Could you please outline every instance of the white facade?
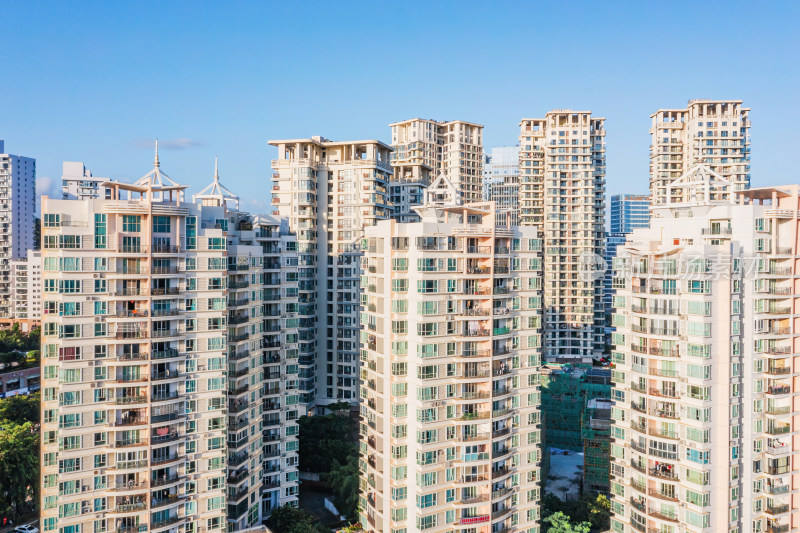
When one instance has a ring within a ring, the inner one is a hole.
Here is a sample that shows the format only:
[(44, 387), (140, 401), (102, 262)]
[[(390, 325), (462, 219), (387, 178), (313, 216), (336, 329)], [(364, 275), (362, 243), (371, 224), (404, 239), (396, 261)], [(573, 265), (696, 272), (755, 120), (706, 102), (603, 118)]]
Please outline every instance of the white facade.
[(394, 211), (392, 215), (401, 222), (411, 222), (420, 220), (412, 207), (422, 205), (425, 188), (442, 174), (459, 189), (466, 202), (479, 202), (482, 196), (483, 126), (463, 121), (440, 121), (416, 118), (391, 124), (393, 152), (391, 156), (394, 173), (390, 187), (390, 196)]
[(701, 533), (726, 531), (736, 533), (800, 531), (800, 506), (796, 497), (800, 486), (798, 424), (800, 409), (797, 402), (800, 340), (797, 317), (800, 294), (793, 277), (798, 275), (800, 198), (798, 185), (733, 192), (738, 186), (701, 165), (666, 187), (666, 203), (654, 205), (649, 228), (635, 230), (617, 250), (612, 343), (613, 417), (611, 454), (612, 530), (627, 533), (642, 531)]
[(12, 288), (10, 284), (11, 259), (25, 259), (28, 251), (34, 248), (34, 236), (36, 201), (35, 197), (36, 161), (32, 158), (4, 153), (4, 143), (0, 139), (0, 318), (12, 318), (11, 302)]
[(383, 221), (365, 230), (368, 246), (362, 270), (365, 282), (362, 300), (366, 322), (362, 330), (361, 423), (361, 525), (369, 532), (456, 531), (483, 533), (502, 531), (538, 531), (541, 443), (539, 375), (541, 356), (541, 247), (534, 228), (501, 226), (491, 203), (418, 207), (422, 222)]
[(302, 319), (300, 323), (300, 372), (299, 387), (300, 403), (312, 407), (342, 401), (356, 402), (358, 396), (359, 341), (360, 324), (359, 305), (360, 283), (359, 272), (364, 228), (391, 216), (388, 191), (392, 168), (389, 161), (390, 147), (376, 140), (337, 142), (315, 137), (310, 139), (283, 140), (269, 141), (278, 148), (279, 158), (273, 161), (273, 203), (281, 216), (288, 220), (290, 231), (296, 234), (299, 257), (298, 285)]
[(11, 274), (12, 302), (11, 315), (16, 321), (29, 322), (28, 326), (41, 320), (41, 252), (37, 250), (29, 250), (25, 259), (15, 259), (11, 261)]
[(591, 112), (564, 110), (553, 110), (542, 119), (523, 119), (520, 124), (520, 224), (536, 226), (543, 239), (544, 253), (544, 355), (547, 361), (587, 361), (602, 354), (604, 345), (603, 279), (592, 271), (594, 262), (602, 259), (604, 248), (605, 141), (604, 119), (591, 116)]
[(650, 178), (650, 205), (660, 205), (667, 202), (666, 191), (668, 184), (682, 176), (697, 165), (701, 164), (733, 183), (734, 191), (743, 191), (750, 187), (750, 167), (749, 108), (743, 108), (741, 100), (691, 100), (686, 109), (662, 109), (651, 115)]
[(93, 176), (90, 170), (86, 168), (83, 162), (74, 162), (64, 161), (62, 164), (62, 199), (79, 200), (98, 198), (109, 198), (111, 193), (111, 188), (103, 185), (109, 179), (100, 177)]

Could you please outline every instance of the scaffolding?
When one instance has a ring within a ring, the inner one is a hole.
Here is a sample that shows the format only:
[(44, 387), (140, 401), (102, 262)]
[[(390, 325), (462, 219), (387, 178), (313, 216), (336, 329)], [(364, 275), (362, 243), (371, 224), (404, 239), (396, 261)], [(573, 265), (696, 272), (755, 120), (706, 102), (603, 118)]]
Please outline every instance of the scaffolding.
[[(584, 469), (583, 490), (600, 491), (609, 488), (610, 410), (611, 380), (610, 370), (589, 365), (564, 365), (548, 363), (543, 369), (541, 384), (541, 400), (544, 428), (544, 457), (549, 460), (549, 448), (584, 452)], [(548, 465), (543, 465), (544, 480), (548, 478)], [(606, 416), (604, 423), (601, 417)], [(606, 407), (600, 410), (598, 406)]]
[(581, 420), (587, 404), (590, 400), (598, 398), (610, 398), (611, 385), (610, 370), (592, 367), (588, 365), (561, 365), (549, 363), (543, 369), (541, 389), (542, 410), (544, 421), (544, 436), (545, 448), (551, 447), (580, 452), (583, 448), (581, 428)]
[(588, 401), (587, 406), (583, 413), (581, 421), (581, 431), (584, 453), (583, 490), (594, 492), (608, 492), (610, 488), (610, 418), (611, 400), (603, 398), (596, 398)]
[(581, 402), (580, 379), (587, 369), (572, 367), (568, 365), (548, 364), (543, 370), (541, 385), (541, 398), (544, 423), (544, 436), (545, 448), (556, 448), (574, 451), (581, 451), (582, 447), (580, 427), (580, 421), (583, 408)]

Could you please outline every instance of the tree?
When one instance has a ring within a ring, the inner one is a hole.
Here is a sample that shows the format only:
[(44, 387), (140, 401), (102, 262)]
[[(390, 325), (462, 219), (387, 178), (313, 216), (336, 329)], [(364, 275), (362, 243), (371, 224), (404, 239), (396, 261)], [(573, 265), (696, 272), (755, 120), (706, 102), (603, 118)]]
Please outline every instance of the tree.
[(332, 468), (325, 480), (327, 485), (331, 488), (336, 496), (336, 508), (350, 520), (356, 520), (359, 500), (359, 478), (358, 455), (354, 454), (348, 457), (347, 463), (341, 465), (338, 461), (334, 460)]
[(320, 525), (316, 524), (314, 518), (307, 511), (288, 505), (274, 509), (265, 524), (275, 533), (318, 533), (327, 532), (328, 530)]
[(0, 400), (0, 422), (5, 421), (11, 422), (18, 425), (28, 422), (35, 424), (39, 423), (40, 415), (40, 394), (38, 393), (27, 395), (18, 395)]
[(32, 422), (27, 422), (21, 425), (5, 420), (0, 420), (0, 516), (7, 517), (18, 522), (36, 510), (38, 499), (39, 457), (39, 435), (34, 431)]
[(357, 446), (352, 437), (354, 422), (347, 416), (331, 414), (322, 416), (311, 416), (301, 417), (298, 421), (299, 427), (300, 469), (309, 472), (327, 473), (331, 471), (334, 461), (343, 464), (347, 463), (349, 455), (357, 454)]
[(572, 524), (569, 517), (559, 510), (541, 521), (550, 526), (545, 531), (545, 533), (589, 533), (592, 525), (588, 522), (581, 522), (577, 524)]
[(595, 500), (589, 503), (588, 508), (588, 519), (591, 524), (593, 530), (605, 531), (610, 528), (610, 500), (605, 494), (598, 494)]

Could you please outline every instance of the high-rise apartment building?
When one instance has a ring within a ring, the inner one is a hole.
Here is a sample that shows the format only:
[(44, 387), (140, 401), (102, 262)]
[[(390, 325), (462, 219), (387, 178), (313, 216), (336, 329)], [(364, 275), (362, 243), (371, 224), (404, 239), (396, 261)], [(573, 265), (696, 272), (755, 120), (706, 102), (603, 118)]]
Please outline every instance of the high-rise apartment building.
[(32, 158), (5, 153), (3, 140), (0, 140), (0, 318), (12, 318), (12, 288), (10, 284), (11, 260), (25, 258), (29, 249), (34, 249), (34, 234), (36, 201), (35, 197), (36, 161)]
[[(458, 204), (445, 200), (420, 208), (421, 222), (382, 221), (364, 231), (368, 247), (362, 266), (364, 281), (362, 299), (365, 318), (362, 334), (361, 417), (361, 524), (369, 532), (446, 531), (498, 532), (503, 531), (538, 531), (539, 518), (541, 441), (539, 375), (541, 352), (541, 245), (534, 228), (501, 226), (491, 203)], [(439, 179), (427, 190), (429, 200), (444, 179)], [(453, 188), (449, 199), (459, 196)]]
[(606, 268), (604, 280), (604, 309), (608, 311), (611, 307), (613, 291), (612, 283), (613, 271), (611, 266), (616, 255), (616, 250), (619, 245), (626, 243), (626, 235), (635, 229), (648, 227), (650, 218), (649, 203), (649, 197), (645, 195), (617, 194), (610, 197), (610, 231), (605, 240), (605, 264)]
[(621, 194), (617, 194), (610, 197), (610, 233), (615, 234), (626, 234), (631, 232), (637, 228), (643, 228), (648, 226), (650, 217), (649, 209), (650, 205), (648, 195)]
[(269, 141), (278, 148), (278, 159), (273, 161), (273, 202), (281, 216), (288, 219), (289, 230), (296, 234), (299, 258), (298, 285), (301, 313), (312, 316), (299, 322), (299, 403), (311, 407), (341, 401), (358, 402), (358, 386), (360, 317), (360, 264), (364, 229), (391, 216), (388, 191), (392, 170), (390, 159), (391, 147), (377, 140), (336, 142), (319, 137), (307, 139)]
[(667, 186), (664, 203), (654, 205), (649, 229), (636, 229), (616, 258), (613, 348), (612, 435), (611, 530), (622, 533), (646, 531), (700, 533), (726, 531), (737, 533), (798, 531), (797, 492), (799, 488), (797, 422), (800, 411), (796, 400), (800, 342), (795, 316), (799, 294), (794, 278), (798, 273), (800, 193), (798, 186), (768, 187), (736, 192), (738, 185), (700, 166)]
[(483, 201), (494, 201), (498, 212), (507, 213), (511, 225), (519, 225), (519, 146), (510, 146), (506, 147), (493, 147), (490, 154), (485, 156), (483, 168)]
[(411, 208), (422, 204), (425, 188), (442, 174), (459, 189), (465, 202), (479, 202), (482, 196), (483, 126), (463, 121), (440, 121), (416, 118), (392, 124), (392, 146), (391, 163), (394, 168), (394, 175), (390, 184), (391, 200), (394, 209), (393, 216), (402, 222), (418, 221), (419, 217)]
[(750, 178), (750, 167), (749, 108), (743, 108), (741, 100), (690, 100), (686, 109), (662, 109), (651, 115), (650, 180), (650, 193), (652, 206), (667, 203), (666, 192), (667, 186), (697, 165), (702, 164), (734, 184), (735, 192), (749, 188)]
[(588, 361), (602, 353), (604, 345), (604, 312), (602, 303), (603, 285), (602, 275), (597, 275), (594, 265), (603, 257), (605, 169), (605, 140), (604, 119), (591, 116), (591, 112), (564, 110), (553, 110), (541, 119), (523, 119), (520, 124), (520, 224), (536, 226), (543, 241), (544, 254), (544, 356), (549, 361)]
[(111, 189), (103, 186), (104, 182), (108, 181), (107, 178), (93, 176), (90, 170), (86, 168), (83, 162), (74, 162), (64, 161), (62, 164), (62, 199), (81, 200), (95, 198), (110, 198)]
[(20, 324), (23, 331), (29, 331), (34, 327), (40, 324), (41, 318), (41, 253), (37, 250), (29, 250), (25, 259), (15, 259), (10, 261), (11, 269), (11, 287), (12, 291), (10, 312), (13, 322)]
[(297, 306), (294, 243), (276, 219), (249, 216), (237, 210), (236, 199), (216, 180), (191, 203), (184, 201), (185, 190), (162, 172), (157, 158), (155, 169), (133, 185), (107, 181), (110, 199), (60, 200), (43, 198), (42, 256), (43, 312), (42, 339), (42, 453), (41, 530), (179, 533), (236, 530), (260, 524), (267, 511), (280, 504), (296, 501), (297, 442), (295, 377), (287, 375), (290, 361), (298, 357), (296, 331), (290, 321)]

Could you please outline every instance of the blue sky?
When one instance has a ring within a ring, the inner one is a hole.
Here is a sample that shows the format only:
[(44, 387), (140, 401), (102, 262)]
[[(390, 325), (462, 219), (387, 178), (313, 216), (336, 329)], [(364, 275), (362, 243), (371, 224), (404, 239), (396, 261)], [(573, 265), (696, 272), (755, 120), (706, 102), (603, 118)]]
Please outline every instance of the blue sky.
[(317, 2), (29, 2), (0, 0), (4, 23), (0, 39), (2, 66), (0, 133), (8, 152), (36, 157), (43, 185), (60, 180), (61, 160), (83, 160), (96, 175), (135, 180), (152, 168), (151, 138), (163, 140), (162, 167), (176, 180), (190, 185), (196, 193), (213, 175), (213, 157), (218, 154), (223, 183), (243, 197), (249, 209), (267, 210), (269, 163), (275, 153), (266, 140), (321, 135), (334, 139), (377, 138), (389, 142), (389, 122), (417, 116), (444, 119), (462, 119), (485, 124), (485, 145), (516, 144), (520, 118), (541, 116), (551, 108), (587, 109), (607, 118), (607, 193), (647, 191), (650, 114), (661, 107), (683, 107), (690, 98), (740, 98), (752, 109), (752, 181), (754, 186), (797, 182), (795, 144), (800, 75), (799, 2), (582, 2)]

